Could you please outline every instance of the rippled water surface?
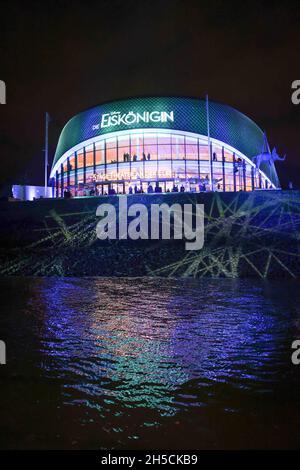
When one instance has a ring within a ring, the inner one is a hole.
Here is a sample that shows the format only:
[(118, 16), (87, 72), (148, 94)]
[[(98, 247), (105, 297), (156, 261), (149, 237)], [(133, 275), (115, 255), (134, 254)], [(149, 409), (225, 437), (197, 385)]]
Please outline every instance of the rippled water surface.
[(7, 365), (0, 367), (1, 405), (0, 448), (51, 448), (118, 449), (141, 448), (198, 449), (300, 447), (300, 367), (291, 364), (291, 342), (300, 338), (300, 283), (296, 281), (202, 280), (133, 279), (9, 278), (0, 280), (1, 303), (0, 324), (0, 338), (7, 343)]

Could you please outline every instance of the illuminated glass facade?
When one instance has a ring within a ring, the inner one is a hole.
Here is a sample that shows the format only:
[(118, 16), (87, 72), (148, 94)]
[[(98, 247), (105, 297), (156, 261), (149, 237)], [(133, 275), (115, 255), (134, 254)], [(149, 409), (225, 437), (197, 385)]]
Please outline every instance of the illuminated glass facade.
[[(256, 189), (268, 189), (277, 187), (276, 180), (277, 176), (274, 168), (257, 170), (251, 158), (258, 152), (263, 138), (263, 133), (253, 122), (237, 111), (229, 108), (228, 121), (239, 118), (241, 127), (230, 132), (223, 129), (219, 130), (212, 125), (211, 139), (205, 133), (195, 132), (197, 125), (196, 119), (198, 111), (190, 102), (203, 101), (181, 98), (171, 98), (161, 102), (162, 98), (151, 98), (152, 108), (146, 98), (135, 108), (136, 99), (112, 103), (104, 109), (97, 107), (73, 118), (65, 127), (62, 133), (52, 167), (51, 176), (57, 197), (62, 197), (67, 189), (74, 196), (119, 193), (183, 190), (188, 191), (250, 191)], [(217, 109), (213, 118), (214, 122), (219, 112), (221, 120), (227, 118)], [(180, 100), (180, 119), (178, 119), (179, 111), (177, 100)], [(199, 109), (199, 117), (203, 116), (203, 110)], [(206, 128), (200, 126), (198, 131), (202, 131)], [(121, 111), (120, 102), (126, 111)], [(243, 152), (249, 148), (248, 156)], [(243, 142), (243, 136), (250, 141)], [(186, 109), (186, 119), (183, 118)]]

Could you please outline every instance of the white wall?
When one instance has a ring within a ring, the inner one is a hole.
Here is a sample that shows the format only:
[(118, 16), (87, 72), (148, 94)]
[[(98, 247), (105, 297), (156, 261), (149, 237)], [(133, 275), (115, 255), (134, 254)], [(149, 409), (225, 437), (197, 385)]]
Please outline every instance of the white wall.
[[(45, 197), (45, 190), (43, 186), (18, 185), (13, 185), (12, 188), (13, 197), (18, 199), (25, 200), (33, 200), (34, 198), (38, 199), (41, 197)], [(46, 191), (46, 197), (48, 198), (52, 198), (52, 188), (47, 186)]]

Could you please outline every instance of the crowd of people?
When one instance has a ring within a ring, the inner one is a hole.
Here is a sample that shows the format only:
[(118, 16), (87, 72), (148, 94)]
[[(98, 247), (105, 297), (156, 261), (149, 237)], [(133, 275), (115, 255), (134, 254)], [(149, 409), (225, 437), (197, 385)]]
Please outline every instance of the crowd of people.
[[(206, 177), (200, 181), (197, 185), (195, 184), (192, 189), (187, 189), (183, 182), (180, 186), (174, 182), (172, 188), (168, 188), (164, 191), (167, 193), (174, 192), (196, 192), (197, 190), (200, 192), (207, 192), (209, 184), (209, 178), (207, 174)], [(154, 183), (148, 182), (148, 185), (146, 191), (143, 187), (136, 184), (128, 187), (128, 194), (159, 193), (163, 193), (163, 188), (159, 184), (159, 182)], [(86, 188), (79, 190), (77, 195), (88, 196), (112, 195), (121, 194), (126, 194), (125, 190), (120, 192), (116, 191), (116, 189), (110, 186), (107, 191), (103, 192), (98, 189), (100, 189), (97, 185), (90, 188)], [(69, 198), (73, 196), (72, 192), (69, 188), (65, 188), (63, 194), (65, 198)], [(215, 191), (220, 191), (221, 187), (218, 181), (215, 187)]]
[[(133, 162), (138, 161), (138, 156), (135, 154), (132, 155), (132, 156), (128, 153), (124, 153), (123, 156), (123, 161), (126, 162), (135, 161)], [(143, 161), (149, 160), (148, 161), (152, 158), (151, 157), (150, 153), (147, 154), (147, 157), (145, 153), (143, 153), (141, 158), (139, 159)]]

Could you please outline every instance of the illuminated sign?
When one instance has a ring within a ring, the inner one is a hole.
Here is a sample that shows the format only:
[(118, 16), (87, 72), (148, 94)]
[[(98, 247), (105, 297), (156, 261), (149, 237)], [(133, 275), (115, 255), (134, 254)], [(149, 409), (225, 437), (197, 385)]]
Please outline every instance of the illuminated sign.
[[(207, 136), (207, 117), (205, 100), (194, 98), (168, 97), (138, 97), (104, 103), (82, 112), (71, 118), (65, 126), (60, 136), (56, 151), (52, 168), (52, 176), (58, 168), (58, 163), (61, 157), (70, 156), (75, 150), (79, 150), (79, 145), (85, 146), (94, 144), (107, 134), (123, 132), (139, 131), (144, 129), (171, 130), (187, 132), (202, 136)], [(264, 133), (253, 121), (238, 111), (226, 105), (209, 101), (210, 127), (210, 137), (231, 146), (250, 158), (258, 154), (261, 150), (264, 139)], [(275, 169), (266, 164), (263, 170), (277, 186), (278, 180)]]
[[(109, 133), (127, 131), (133, 129), (165, 129), (189, 132), (203, 136), (207, 135), (207, 120), (205, 100), (192, 98), (170, 97), (145, 97), (143, 98), (134, 98), (105, 103), (94, 107), (74, 116), (66, 125), (62, 131), (56, 151), (54, 163), (58, 161), (61, 156), (80, 143)], [(257, 155), (261, 150), (263, 139), (263, 133), (254, 122), (234, 109), (222, 104), (210, 102), (210, 136), (232, 146), (246, 155)]]
[(143, 123), (161, 123), (174, 122), (174, 111), (167, 112), (165, 111), (154, 111), (135, 112), (131, 111), (127, 113), (122, 113), (119, 111), (113, 111), (113, 112), (102, 114), (100, 124), (96, 124), (92, 126), (92, 130), (96, 130), (109, 127), (124, 125), (126, 126), (131, 125)]

